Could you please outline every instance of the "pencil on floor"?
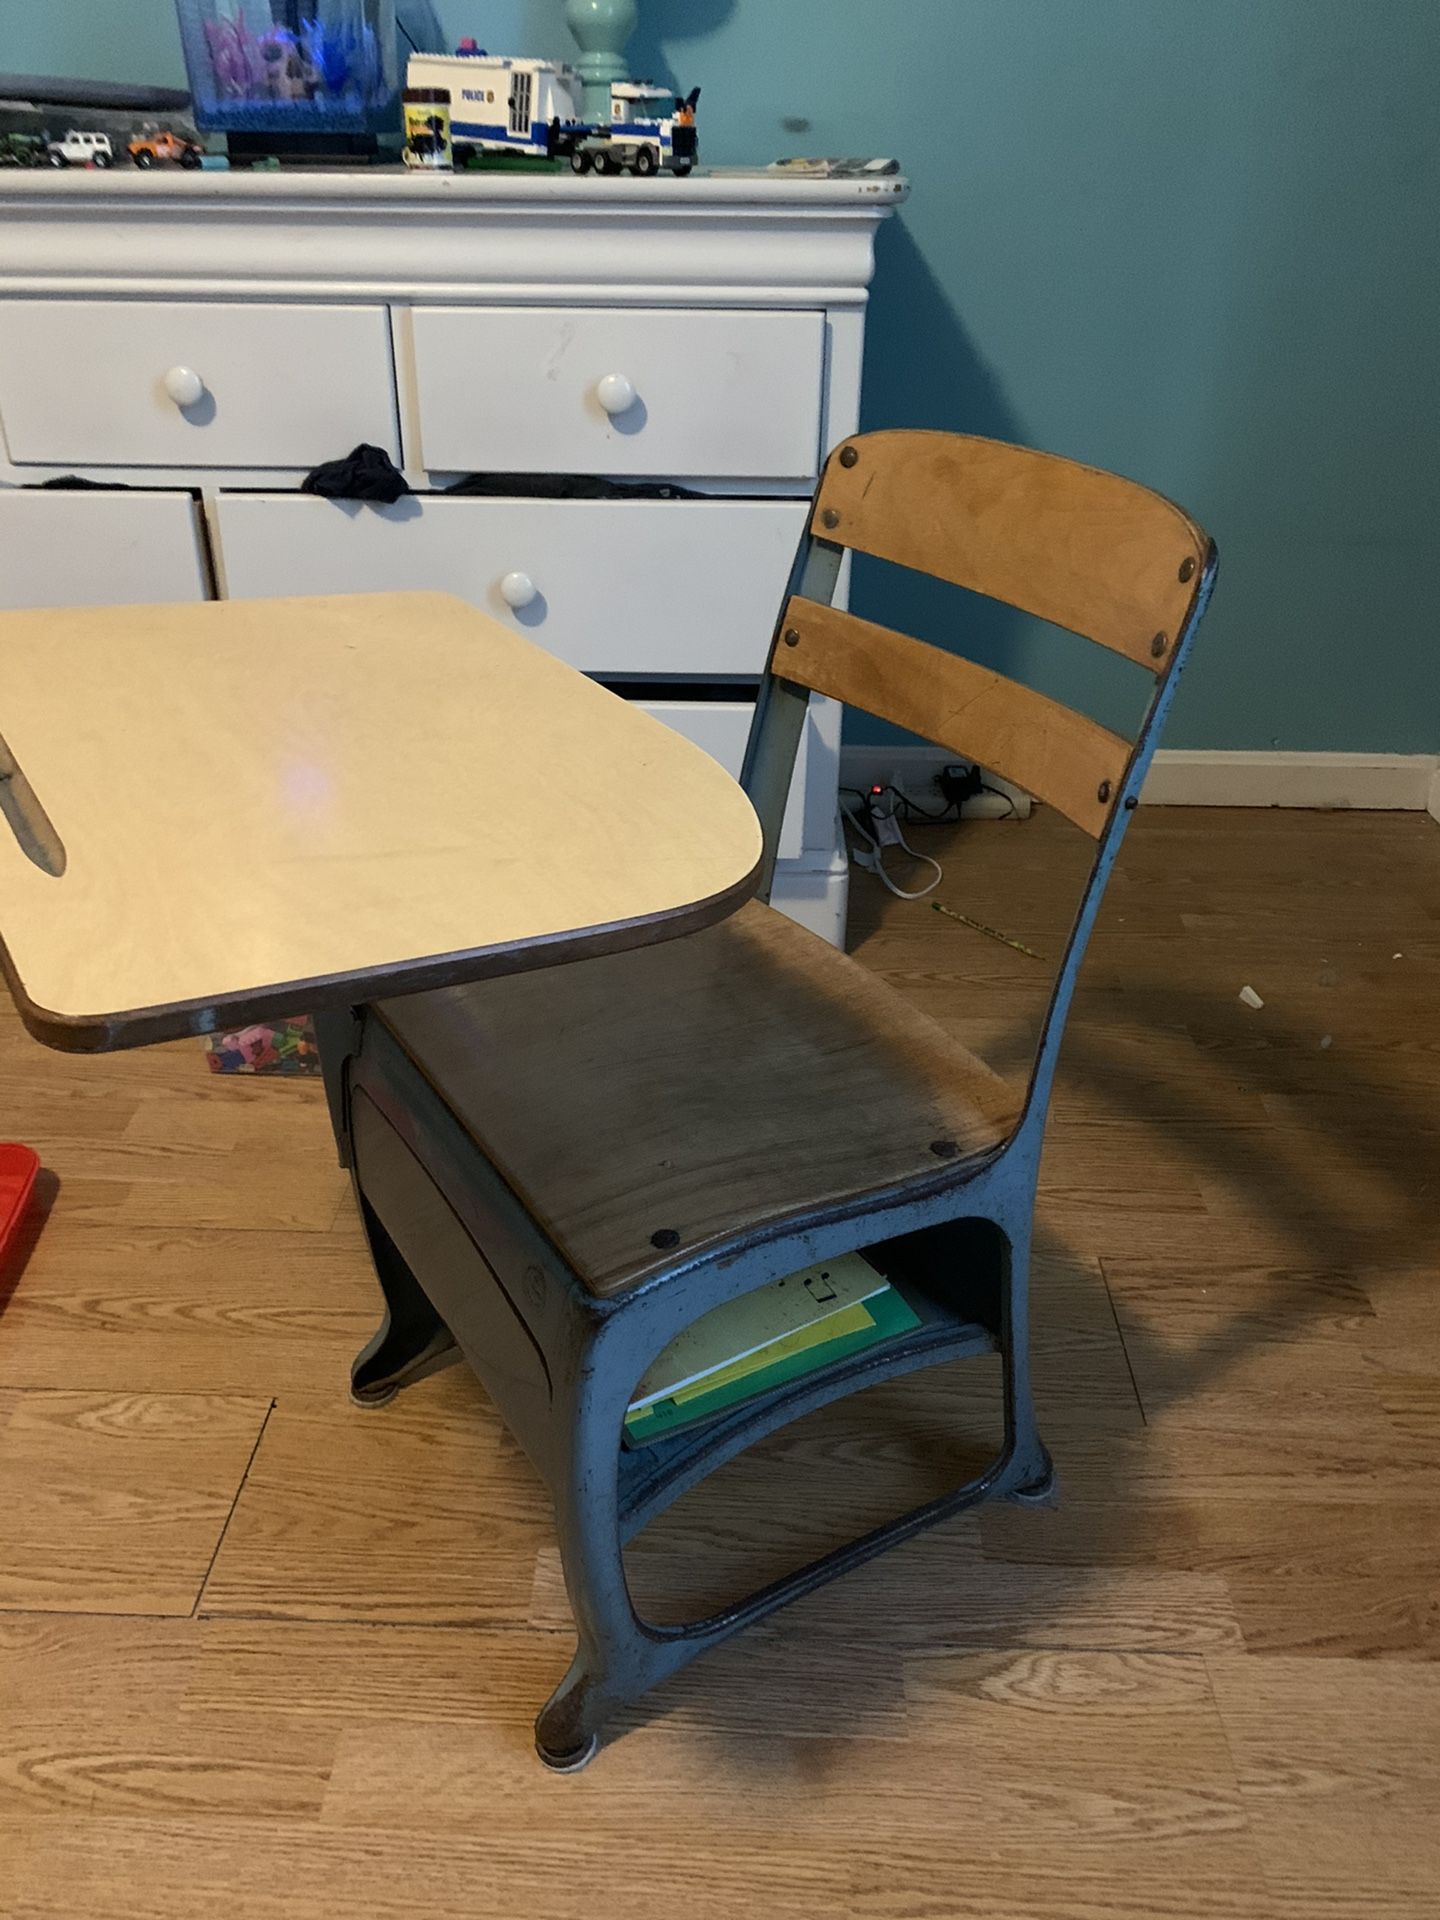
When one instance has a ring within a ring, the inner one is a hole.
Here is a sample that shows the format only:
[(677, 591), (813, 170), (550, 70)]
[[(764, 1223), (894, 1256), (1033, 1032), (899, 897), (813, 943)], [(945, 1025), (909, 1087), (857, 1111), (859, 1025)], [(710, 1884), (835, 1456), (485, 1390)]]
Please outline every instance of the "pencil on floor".
[(988, 937), (1029, 957), (1042, 960), (1042, 956), (1026, 945), (979, 921), (950, 909), (937, 901), (931, 901), (932, 908), (950, 918), (979, 932)]

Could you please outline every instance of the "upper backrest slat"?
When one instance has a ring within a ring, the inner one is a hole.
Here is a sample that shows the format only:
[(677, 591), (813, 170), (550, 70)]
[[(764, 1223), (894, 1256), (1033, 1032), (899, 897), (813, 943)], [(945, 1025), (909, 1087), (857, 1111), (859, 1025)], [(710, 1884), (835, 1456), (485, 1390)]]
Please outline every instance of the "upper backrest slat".
[(1045, 453), (971, 436), (899, 430), (856, 436), (830, 456), (815, 501), (811, 530), (819, 538), (924, 572), (994, 598), (1108, 647), (1155, 671), (1163, 670), (1195, 597), (1209, 545), (1206, 535), (1173, 503), (1134, 482)]
[(825, 604), (794, 595), (787, 603), (770, 666), (774, 676), (845, 702), (917, 733), (1025, 789), (1098, 839), (1117, 799), (1132, 745), (1085, 716), (973, 662)]

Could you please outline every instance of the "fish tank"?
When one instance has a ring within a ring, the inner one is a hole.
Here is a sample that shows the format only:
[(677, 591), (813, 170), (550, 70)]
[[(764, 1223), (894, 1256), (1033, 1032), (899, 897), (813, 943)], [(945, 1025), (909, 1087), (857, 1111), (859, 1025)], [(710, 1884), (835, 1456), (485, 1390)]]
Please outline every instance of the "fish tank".
[(232, 157), (331, 158), (374, 156), (384, 139), (400, 137), (400, 99), (406, 59), (411, 51), (440, 51), (443, 43), (431, 0), (243, 0), (176, 0), (196, 127), (226, 134)]

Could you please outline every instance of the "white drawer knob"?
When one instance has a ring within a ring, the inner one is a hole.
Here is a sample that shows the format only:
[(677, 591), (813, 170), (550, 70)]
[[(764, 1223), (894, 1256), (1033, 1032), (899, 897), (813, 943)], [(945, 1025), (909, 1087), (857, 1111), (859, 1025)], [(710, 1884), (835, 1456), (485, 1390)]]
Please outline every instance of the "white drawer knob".
[(632, 382), (625, 375), (612, 373), (601, 378), (596, 389), (601, 406), (611, 416), (619, 415), (629, 409), (636, 401), (636, 390)]
[(504, 575), (500, 583), (501, 595), (510, 608), (519, 611), (530, 605), (537, 597), (537, 587), (529, 575), (520, 571), (511, 571)]
[(163, 378), (163, 385), (168, 396), (179, 408), (195, 405), (204, 395), (206, 389), (203, 379), (191, 368), (177, 365), (168, 369)]

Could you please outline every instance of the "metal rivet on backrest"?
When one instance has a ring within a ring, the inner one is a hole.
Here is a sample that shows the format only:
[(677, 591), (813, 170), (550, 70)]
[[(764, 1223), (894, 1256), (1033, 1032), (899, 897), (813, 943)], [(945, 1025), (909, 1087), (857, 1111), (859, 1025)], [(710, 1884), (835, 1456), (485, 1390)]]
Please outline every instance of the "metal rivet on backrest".
[(678, 1245), (680, 1236), (677, 1230), (668, 1228), (655, 1231), (651, 1237), (651, 1245), (658, 1250), (668, 1250)]
[(1159, 658), (1164, 654), (1169, 639), (1165, 633), (1161, 632), (1154, 635), (1150, 644), (1150, 650), (1152, 657)]
[(832, 529), (838, 526), (840, 518), (838, 511), (832, 508), (828, 508), (822, 511), (822, 524), (828, 529)]
[(783, 636), (784, 644), (793, 647), (799, 644), (801, 635), (798, 630), (791, 628), (784, 631)]
[(1193, 557), (1187, 557), (1180, 565), (1178, 576), (1181, 583), (1188, 582), (1194, 575), (1196, 568), (1196, 563)]
[(954, 1140), (946, 1139), (938, 1139), (930, 1143), (930, 1151), (937, 1157), (944, 1159), (953, 1158), (958, 1152), (958, 1146)]
[(846, 445), (841, 450), (839, 456), (840, 464), (846, 468), (852, 468), (857, 464), (859, 456), (858, 451), (853, 445)]
[(1102, 804), (1108, 802), (1111, 795), (1111, 784), (1107, 779), (1098, 784), (1097, 797)]

